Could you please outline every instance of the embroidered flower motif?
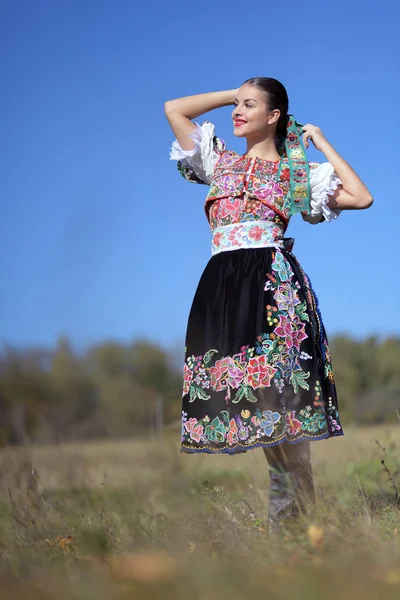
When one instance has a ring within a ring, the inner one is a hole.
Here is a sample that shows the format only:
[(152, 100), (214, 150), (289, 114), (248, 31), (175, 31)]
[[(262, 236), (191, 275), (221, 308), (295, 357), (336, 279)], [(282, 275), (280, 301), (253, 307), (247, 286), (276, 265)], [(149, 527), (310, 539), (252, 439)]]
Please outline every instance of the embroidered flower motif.
[(294, 148), (296, 149), (292, 149), (291, 152), (293, 158), (298, 159), (303, 157), (303, 150), (300, 148)]
[(206, 426), (205, 433), (207, 437), (210, 441), (217, 442), (223, 442), (225, 438), (226, 429), (223, 423), (219, 417), (215, 417), (210, 424)]
[(292, 142), (297, 142), (297, 135), (293, 131), (289, 131), (286, 136), (288, 141), (294, 143)]
[(300, 304), (296, 289), (294, 289), (290, 283), (286, 283), (286, 284), (278, 286), (278, 290), (274, 295), (275, 301), (277, 302), (277, 306), (280, 311), (288, 312), (289, 315), (293, 318), (295, 315), (295, 306)]
[(247, 439), (249, 435), (249, 431), (248, 427), (244, 426), (241, 426), (239, 429), (239, 434), (238, 432), (239, 438), (242, 442), (243, 441)]
[(241, 184), (241, 179), (243, 180), (243, 176), (239, 176), (233, 173), (231, 174), (226, 175), (219, 181), (219, 185), (220, 185), (222, 190), (227, 193), (234, 193), (235, 189), (239, 185)]
[(229, 430), (227, 436), (228, 445), (232, 446), (234, 444), (238, 442), (238, 429), (234, 418), (232, 418), (229, 423)]
[(283, 168), (281, 172), (280, 179), (284, 181), (290, 181), (290, 169), (288, 168)]
[(213, 237), (213, 244), (218, 247), (219, 247), (221, 242), (221, 237), (222, 239), (223, 235), (221, 232), (217, 232)]
[(241, 413), (242, 418), (247, 419), (250, 417), (250, 411), (248, 410), (242, 410)]
[(228, 385), (234, 389), (238, 388), (242, 382), (245, 373), (244, 369), (241, 365), (237, 363), (231, 357), (227, 357), (227, 367)]
[(286, 429), (290, 435), (295, 435), (299, 432), (302, 427), (302, 422), (295, 418), (295, 411), (290, 411), (292, 412), (287, 413), (285, 418), (286, 422)]
[(285, 339), (286, 346), (290, 349), (294, 346), (298, 350), (300, 350), (300, 342), (308, 337), (305, 332), (305, 324), (299, 321), (298, 317), (291, 319), (283, 315), (279, 315), (280, 324), (274, 329), (274, 333)]
[(212, 388), (216, 391), (221, 391), (229, 386), (234, 389), (237, 389), (241, 384), (245, 373), (243, 367), (231, 357), (225, 357), (215, 362), (214, 366), (210, 368), (211, 382)]
[(227, 358), (223, 358), (215, 362), (214, 366), (210, 368), (211, 384), (212, 388), (216, 391), (221, 391), (227, 388), (226, 373), (227, 375)]
[(281, 250), (277, 250), (274, 259), (272, 263), (272, 270), (278, 273), (280, 280), (283, 282), (290, 280), (293, 275), (293, 272), (288, 262), (280, 251)]
[(250, 386), (254, 389), (262, 388), (266, 387), (270, 387), (271, 383), (271, 379), (277, 370), (268, 363), (267, 356), (261, 355), (249, 359), (247, 367), (247, 381)]
[(258, 427), (260, 424), (260, 419), (256, 416), (254, 415), (251, 419), (251, 423), (256, 427)]
[(281, 205), (284, 194), (280, 184), (274, 181), (268, 181), (266, 184), (258, 187), (254, 187), (253, 191), (257, 198), (267, 201), (270, 203), (277, 202)]
[(219, 203), (219, 207), (220, 215), (222, 219), (229, 218), (233, 222), (239, 221), (240, 216), (242, 208), (242, 202), (240, 198), (222, 198)]
[(183, 387), (183, 396), (185, 396), (189, 391), (193, 376), (193, 371), (189, 368), (187, 364), (185, 362), (183, 369), (184, 382)]
[(295, 368), (298, 367), (298, 355), (293, 347), (286, 353), (282, 353), (279, 360), (276, 364), (277, 369), (279, 370), (281, 374), (283, 379), (289, 380)]
[(322, 413), (314, 413), (314, 414), (305, 419), (303, 423), (303, 428), (310, 432), (317, 432), (322, 429), (326, 428), (327, 423), (325, 415)]
[(331, 415), (327, 415), (327, 420), (329, 429), (331, 433), (334, 433), (341, 430), (341, 426), (336, 419), (334, 419)]
[(183, 424), (186, 430), (190, 435), (190, 438), (195, 441), (199, 442), (203, 433), (203, 427), (200, 423), (199, 425), (197, 419), (193, 418), (191, 418)]
[(264, 230), (262, 227), (258, 226), (253, 226), (255, 227), (251, 227), (249, 231), (249, 237), (250, 237), (256, 241), (260, 241), (262, 237)]
[(268, 411), (263, 411), (262, 416), (260, 420), (260, 425), (263, 431), (266, 436), (271, 437), (273, 433), (275, 428), (275, 424), (281, 419), (281, 415), (277, 412), (273, 412), (270, 410), (266, 410)]
[(241, 228), (239, 224), (238, 226), (231, 228), (228, 235), (229, 240), (233, 242), (238, 240), (235, 239), (235, 238), (237, 234), (240, 234), (242, 228)]

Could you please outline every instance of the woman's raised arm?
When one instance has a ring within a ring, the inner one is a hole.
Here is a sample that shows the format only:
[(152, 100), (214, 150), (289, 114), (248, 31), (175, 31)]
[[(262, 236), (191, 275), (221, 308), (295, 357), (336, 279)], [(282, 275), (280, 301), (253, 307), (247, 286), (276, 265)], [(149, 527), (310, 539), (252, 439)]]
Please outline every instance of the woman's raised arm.
[(224, 91), (213, 92), (189, 96), (167, 101), (164, 107), (166, 116), (175, 136), (183, 150), (192, 150), (195, 144), (190, 136), (194, 131), (196, 127), (192, 120), (205, 113), (217, 108), (233, 104), (238, 89)]
[(315, 147), (322, 152), (333, 167), (342, 184), (330, 197), (328, 204), (331, 208), (340, 210), (347, 209), (365, 209), (370, 207), (373, 202), (373, 198), (368, 189), (360, 178), (352, 168), (339, 154), (327, 140), (322, 132), (318, 127), (308, 124), (303, 127), (304, 133), (303, 140), (307, 149), (309, 145), (309, 139), (311, 139)]

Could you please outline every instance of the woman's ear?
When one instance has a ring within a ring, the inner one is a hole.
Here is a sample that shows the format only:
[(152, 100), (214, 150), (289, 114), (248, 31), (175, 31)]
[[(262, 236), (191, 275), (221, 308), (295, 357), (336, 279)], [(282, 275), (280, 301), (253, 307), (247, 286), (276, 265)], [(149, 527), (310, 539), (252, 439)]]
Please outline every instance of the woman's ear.
[(278, 122), (280, 117), (280, 110), (278, 109), (273, 109), (275, 110), (270, 111), (268, 119), (268, 124), (271, 125)]

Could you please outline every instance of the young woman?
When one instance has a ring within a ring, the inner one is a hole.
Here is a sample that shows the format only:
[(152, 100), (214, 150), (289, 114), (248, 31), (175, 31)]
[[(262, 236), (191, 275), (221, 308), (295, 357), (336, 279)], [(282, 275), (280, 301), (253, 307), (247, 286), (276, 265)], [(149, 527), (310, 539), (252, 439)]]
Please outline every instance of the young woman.
[[(210, 186), (205, 206), (212, 233), (212, 256), (200, 280), (190, 313), (186, 341), (183, 394), (182, 451), (234, 454), (262, 446), (270, 467), (269, 521), (274, 525), (313, 506), (315, 500), (310, 459), (310, 441), (342, 435), (329, 348), (317, 300), (309, 279), (292, 253), (293, 239), (283, 237), (290, 219), (297, 212), (311, 224), (334, 220), (345, 209), (365, 209), (372, 204), (371, 194), (355, 172), (335, 150), (317, 126), (300, 126), (288, 111), (288, 97), (284, 86), (274, 78), (250, 78), (239, 89), (195, 95), (166, 102), (165, 113), (175, 136), (170, 158), (178, 161), (178, 169), (185, 180)], [(224, 142), (214, 134), (214, 125), (206, 121), (201, 126), (191, 120), (213, 109), (233, 104), (234, 136), (246, 139), (247, 147), (244, 155), (226, 149)], [(305, 151), (311, 141), (327, 160), (321, 164), (308, 162)]]

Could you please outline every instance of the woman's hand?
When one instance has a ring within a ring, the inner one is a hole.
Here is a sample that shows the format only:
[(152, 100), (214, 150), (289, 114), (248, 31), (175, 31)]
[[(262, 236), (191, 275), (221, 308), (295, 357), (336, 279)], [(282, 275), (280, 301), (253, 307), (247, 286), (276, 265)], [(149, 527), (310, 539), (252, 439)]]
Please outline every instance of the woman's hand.
[(309, 148), (309, 140), (312, 141), (316, 149), (323, 152), (324, 147), (328, 144), (327, 140), (319, 127), (310, 124), (306, 124), (308, 125), (303, 126), (303, 141), (305, 148)]

